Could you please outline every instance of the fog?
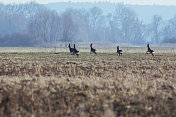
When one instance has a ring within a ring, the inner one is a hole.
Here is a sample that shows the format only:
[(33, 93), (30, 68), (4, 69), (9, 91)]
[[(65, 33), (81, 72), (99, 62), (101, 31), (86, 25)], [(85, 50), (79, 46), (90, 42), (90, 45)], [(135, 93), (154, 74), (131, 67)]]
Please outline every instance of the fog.
[[(29, 3), (17, 4), (0, 4), (0, 46), (59, 46), (63, 44), (71, 43), (96, 42), (105, 42), (115, 44), (122, 44), (138, 46), (143, 45), (150, 43), (154, 45), (159, 45), (170, 44), (176, 43), (176, 16), (174, 12), (170, 13), (175, 7), (171, 6), (166, 6), (171, 9), (166, 10), (162, 15), (160, 11), (155, 8), (161, 9), (165, 9), (165, 6), (135, 6), (127, 5), (122, 3), (118, 3), (110, 4), (106, 2), (100, 4), (90, 3), (70, 3), (72, 2), (64, 3), (40, 4), (33, 2), (27, 2)], [(141, 15), (143, 11), (145, 14)], [(141, 10), (143, 7), (144, 11)], [(68, 6), (63, 6), (65, 4)]]

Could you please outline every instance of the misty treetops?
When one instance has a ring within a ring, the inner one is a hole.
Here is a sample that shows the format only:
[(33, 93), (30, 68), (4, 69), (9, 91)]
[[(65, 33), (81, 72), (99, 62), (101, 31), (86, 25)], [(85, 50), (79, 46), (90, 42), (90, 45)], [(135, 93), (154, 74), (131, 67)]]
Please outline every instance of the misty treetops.
[(101, 41), (117, 43), (127, 43), (135, 45), (144, 44), (148, 42), (156, 44), (163, 43), (176, 43), (176, 17), (171, 18), (171, 19), (165, 23), (159, 15), (155, 15), (152, 20), (150, 24), (146, 24), (138, 18), (138, 15), (134, 11), (134, 10), (128, 7), (123, 4), (118, 4), (112, 13), (104, 14), (102, 9), (98, 8), (100, 7), (93, 6), (89, 9), (76, 9), (70, 8), (65, 10), (62, 14), (58, 14), (56, 11), (49, 9), (44, 5), (33, 2), (29, 3), (21, 4), (7, 4), (9, 5), (0, 4), (0, 46), (41, 46), (45, 44), (59, 43), (70, 42), (84, 42)]

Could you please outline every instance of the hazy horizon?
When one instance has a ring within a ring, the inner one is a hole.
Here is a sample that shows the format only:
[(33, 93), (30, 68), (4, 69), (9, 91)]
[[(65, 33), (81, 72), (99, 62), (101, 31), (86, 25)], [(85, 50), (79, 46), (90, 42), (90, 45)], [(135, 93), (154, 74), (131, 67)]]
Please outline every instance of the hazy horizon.
[(176, 1), (170, 0), (165, 1), (167, 0), (12, 0), (14, 1), (10, 0), (0, 0), (1, 3), (8, 4), (18, 3), (33, 2), (37, 2), (43, 4), (53, 3), (60, 2), (106, 2), (121, 3), (127, 4), (140, 5), (161, 5), (172, 6), (176, 6)]
[(99, 2), (93, 3), (89, 2), (59, 2), (44, 4), (34, 2), (30, 2), (22, 4), (9, 4), (11, 5), (1, 3), (1, 7), (0, 11), (1, 15), (0, 22), (0, 46), (39, 46), (55, 44), (57, 42), (100, 42), (125, 43), (135, 45), (142, 45), (148, 43), (155, 44), (172, 43), (176, 43), (176, 24), (175, 26), (176, 18), (176, 6), (144, 5), (121, 4), (109, 2)]

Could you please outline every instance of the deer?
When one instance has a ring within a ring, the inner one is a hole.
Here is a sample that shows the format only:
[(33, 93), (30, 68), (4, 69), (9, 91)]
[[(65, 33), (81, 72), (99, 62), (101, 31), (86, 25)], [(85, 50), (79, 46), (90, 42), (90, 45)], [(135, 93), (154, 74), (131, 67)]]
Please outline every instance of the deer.
[(69, 43), (69, 47), (68, 45), (70, 53), (73, 54), (75, 53), (73, 53), (74, 49), (75, 48), (71, 48), (71, 45)]
[(119, 46), (117, 46), (117, 52), (119, 56), (122, 55), (123, 52), (121, 52), (123, 51), (119, 49)]
[(79, 52), (76, 48), (74, 43), (74, 47), (73, 50), (74, 48), (73, 53), (78, 57), (79, 56)]
[(150, 48), (148, 43), (147, 46), (148, 49), (146, 53), (147, 55), (148, 53), (152, 54), (153, 57), (154, 55), (154, 51), (151, 49)]
[(92, 47), (93, 44), (91, 42), (90, 46), (91, 48), (90, 52), (96, 54), (97, 54), (96, 51), (97, 50)]

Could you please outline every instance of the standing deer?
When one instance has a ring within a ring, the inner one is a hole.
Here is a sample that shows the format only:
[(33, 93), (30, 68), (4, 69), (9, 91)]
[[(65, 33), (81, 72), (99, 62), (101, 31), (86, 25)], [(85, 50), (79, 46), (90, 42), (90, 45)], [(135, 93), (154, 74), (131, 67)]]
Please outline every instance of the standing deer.
[(75, 48), (71, 48), (70, 43), (69, 46), (68, 45), (70, 53), (73, 54), (75, 53), (73, 53), (74, 49)]
[(79, 52), (76, 48), (74, 43), (74, 49), (73, 53), (78, 57), (79, 56)]
[(117, 46), (117, 53), (120, 55), (118, 56), (122, 55), (122, 50), (119, 49), (119, 46)]

